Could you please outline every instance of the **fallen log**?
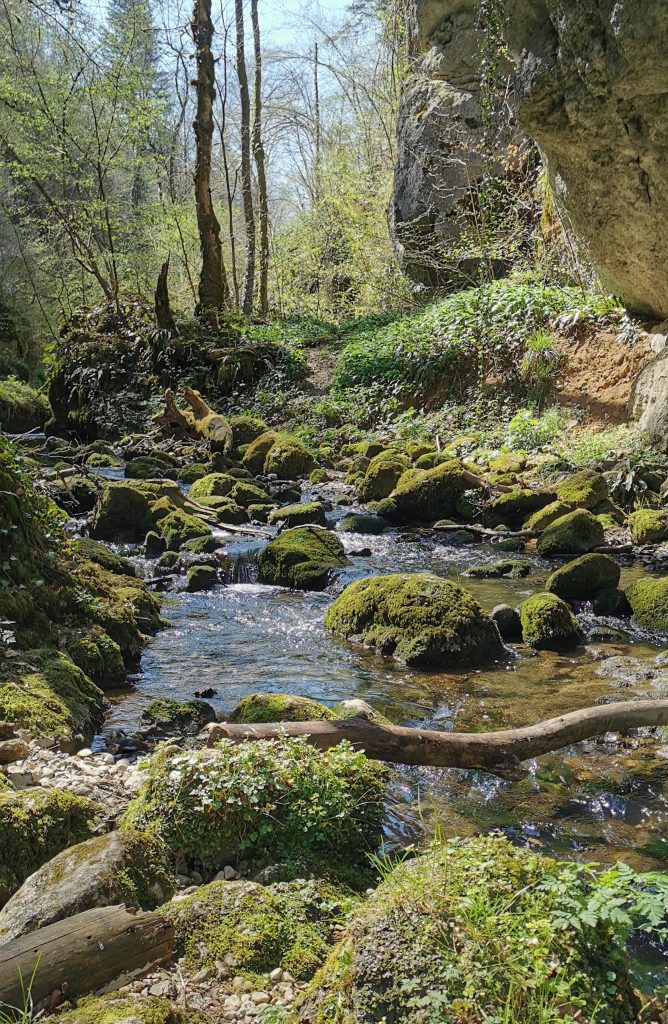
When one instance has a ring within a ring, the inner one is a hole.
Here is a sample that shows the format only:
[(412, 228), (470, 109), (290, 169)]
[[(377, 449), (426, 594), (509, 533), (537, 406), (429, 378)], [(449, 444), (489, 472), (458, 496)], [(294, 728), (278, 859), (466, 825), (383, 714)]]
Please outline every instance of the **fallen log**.
[(173, 392), (169, 388), (164, 394), (164, 409), (152, 417), (153, 422), (164, 432), (174, 430), (199, 437), (209, 441), (213, 450), (224, 453), (228, 452), (232, 446), (232, 431), (228, 420), (221, 414), (217, 413), (208, 406), (199, 393), (188, 387), (183, 387), (182, 393), (190, 408), (186, 410), (179, 409)]
[(109, 986), (120, 987), (133, 977), (171, 959), (174, 949), (173, 925), (165, 918), (155, 913), (133, 913), (120, 906), (92, 909), (18, 938), (0, 947), (0, 1004), (21, 1009), (28, 988), (34, 1005), (46, 1004), (52, 1009), (64, 1000), (99, 990)]
[(439, 732), (426, 729), (377, 724), (362, 715), (340, 720), (256, 724), (252, 725), (217, 723), (208, 728), (207, 746), (212, 746), (222, 738), (237, 742), (288, 737), (304, 737), (320, 750), (326, 750), (346, 739), (370, 758), (400, 764), (485, 770), (494, 774), (518, 776), (523, 761), (608, 732), (625, 732), (643, 726), (659, 726), (668, 724), (668, 700), (622, 702), (585, 708), (523, 728), (482, 733)]
[(512, 530), (500, 531), (474, 524), (466, 523), (454, 524), (434, 525), (431, 529), (436, 532), (440, 532), (444, 533), (461, 531), (463, 530), (485, 538), (496, 539), (501, 540), (510, 538), (527, 540), (536, 538), (540, 536), (540, 531), (528, 530), (510, 531)]

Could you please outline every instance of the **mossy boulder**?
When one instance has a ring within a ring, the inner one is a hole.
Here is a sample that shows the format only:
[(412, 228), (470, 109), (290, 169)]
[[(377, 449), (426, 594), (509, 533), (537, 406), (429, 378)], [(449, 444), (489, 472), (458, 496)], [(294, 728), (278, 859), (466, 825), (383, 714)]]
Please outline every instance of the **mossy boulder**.
[(190, 485), (211, 474), (211, 465), (206, 463), (192, 463), (181, 468), (178, 472), (176, 477), (179, 482), (185, 484)]
[(529, 516), (524, 523), (524, 528), (528, 530), (537, 531), (543, 531), (556, 520), (569, 513), (572, 509), (563, 502), (557, 500), (549, 503)]
[(102, 690), (119, 688), (126, 683), (126, 670), (120, 646), (100, 627), (92, 627), (90, 630), (73, 633), (67, 640), (67, 653), (74, 663)]
[(458, 515), (458, 507), (463, 494), (472, 485), (466, 480), (464, 468), (459, 461), (452, 459), (430, 470), (411, 469), (403, 474), (391, 496), (378, 504), (375, 510), (378, 514), (394, 523), (421, 522), (431, 523), (443, 519), (451, 518)]
[(191, 593), (195, 593), (209, 590), (219, 582), (218, 575), (218, 571), (216, 567), (204, 564), (191, 565), (187, 572), (186, 589)]
[(250, 444), (263, 434), (267, 432), (267, 425), (260, 419), (252, 416), (238, 415), (230, 418), (229, 423), (232, 430), (233, 444), (234, 449), (238, 449), (242, 446)]
[(76, 1008), (58, 1015), (58, 1021), (62, 1024), (138, 1024), (206, 1024), (205, 1018), (197, 1012), (190, 1009), (184, 1009), (165, 999), (131, 993), (112, 993), (99, 997), (89, 997), (78, 1002)]
[(304, 526), (284, 531), (264, 548), (259, 557), (259, 568), (260, 580), (264, 583), (304, 590), (321, 590), (327, 585), (333, 570), (343, 568), (349, 563), (342, 544), (334, 534), (320, 527), (312, 526)]
[(266, 430), (252, 441), (248, 446), (243, 455), (242, 464), (248, 471), (254, 475), (262, 474), (264, 472), (265, 462), (269, 452), (278, 438), (278, 434), (272, 430)]
[(315, 468), (309, 476), (309, 482), (314, 485), (325, 484), (331, 480), (330, 474), (324, 468)]
[(219, 497), (216, 496), (198, 499), (199, 503), (211, 509), (216, 517), (217, 525), (222, 526), (229, 524), (234, 525), (239, 525), (248, 522), (249, 517), (247, 510), (237, 503), (230, 497)]
[(276, 506), (272, 503), (251, 503), (246, 510), (247, 518), (254, 523), (267, 523), (270, 513), (275, 510)]
[(530, 489), (517, 487), (499, 495), (491, 502), (490, 510), (494, 515), (511, 522), (523, 522), (527, 517), (551, 504), (555, 498), (554, 492), (546, 489)]
[(345, 533), (354, 533), (376, 535), (382, 534), (389, 524), (382, 517), (368, 513), (348, 513), (337, 525), (337, 531)]
[(553, 521), (544, 531), (538, 541), (537, 548), (540, 555), (547, 556), (566, 554), (584, 554), (603, 544), (604, 538), (604, 530), (602, 525), (591, 512), (583, 509), (577, 509)]
[(640, 626), (647, 629), (668, 632), (668, 577), (656, 578), (649, 577), (637, 581), (624, 591), (633, 613), (633, 619)]
[(576, 647), (584, 642), (584, 636), (577, 620), (566, 603), (555, 594), (546, 592), (533, 595), (519, 606), (523, 641), (536, 649), (559, 651)]
[(281, 479), (295, 480), (308, 477), (315, 467), (315, 461), (311, 452), (297, 439), (287, 434), (278, 434), (274, 443), (267, 454), (264, 465), (264, 474), (274, 474)]
[(177, 858), (214, 870), (244, 860), (259, 864), (303, 860), (310, 863), (361, 865), (380, 840), (387, 770), (344, 743), (323, 753), (302, 740), (286, 740), (239, 744), (224, 740), (214, 748), (183, 753), (172, 747), (159, 751), (148, 761), (146, 782), (124, 815), (123, 826), (146, 830), (161, 837)]
[(296, 1004), (295, 1020), (302, 1024), (337, 1022), (354, 1024), (501, 1021), (518, 1024), (577, 1019), (623, 1024), (639, 1019), (640, 1005), (630, 964), (612, 916), (579, 914), (577, 927), (567, 925), (574, 908), (596, 905), (602, 894), (593, 873), (510, 844), (502, 837), (445, 840), (431, 851), (397, 866), (353, 917), (344, 936)]
[(640, 545), (659, 542), (668, 539), (668, 511), (661, 509), (650, 509), (646, 508), (630, 513), (628, 517), (628, 523), (633, 543)]
[(297, 981), (307, 981), (322, 965), (331, 949), (332, 926), (344, 920), (360, 902), (352, 894), (325, 881), (300, 879), (266, 886), (247, 881), (210, 883), (189, 896), (162, 909), (165, 915), (174, 925), (176, 953), (192, 969), (212, 968), (218, 960), (234, 968), (234, 972), (252, 978), (267, 973), (278, 967), (290, 972)]
[(331, 710), (324, 705), (310, 698), (280, 693), (270, 693), (254, 693), (242, 699), (227, 718), (228, 722), (244, 724), (325, 720), (331, 720), (337, 717)]
[(594, 470), (585, 469), (570, 476), (555, 487), (557, 499), (573, 508), (593, 509), (597, 505), (608, 497), (608, 490), (605, 478), (602, 474)]
[(141, 716), (143, 731), (155, 736), (167, 736), (171, 735), (192, 736), (197, 735), (209, 723), (216, 721), (216, 715), (214, 709), (206, 701), (194, 699), (187, 701), (179, 701), (168, 698), (157, 698), (150, 702), (143, 711)]
[(191, 540), (196, 538), (210, 536), (211, 530), (209, 526), (200, 519), (180, 509), (176, 509), (160, 520), (159, 531), (165, 541), (167, 548), (171, 550), (178, 550)]
[(523, 453), (506, 452), (491, 460), (488, 467), (490, 471), (494, 473), (517, 475), (525, 470), (527, 462), (526, 457)]
[(43, 394), (30, 385), (14, 377), (10, 377), (0, 381), (0, 426), (5, 432), (19, 434), (35, 429), (42, 429), (52, 415), (51, 408), (47, 399)]
[(577, 558), (556, 570), (547, 578), (545, 589), (567, 600), (586, 600), (591, 598), (600, 590), (617, 587), (620, 579), (620, 570), (618, 565), (609, 555), (590, 553)]
[(17, 891), (26, 878), (63, 850), (86, 839), (91, 835), (97, 821), (99, 809), (87, 799), (62, 791), (35, 788), (24, 791), (0, 790), (0, 906), (4, 905), (12, 894)]
[(403, 474), (410, 466), (410, 459), (393, 452), (383, 452), (371, 460), (358, 487), (360, 499), (365, 502), (379, 500), (387, 497), (392, 493)]
[(375, 647), (381, 654), (392, 655), (407, 664), (418, 667), (449, 668), (465, 664), (480, 663), (500, 656), (503, 650), (497, 629), (471, 594), (455, 582), (424, 573), (410, 575), (398, 574), (368, 578), (356, 581), (346, 588), (326, 613), (325, 626), (339, 635)]
[(74, 550), (80, 555), (116, 575), (131, 577), (136, 577), (136, 570), (131, 561), (112, 550), (106, 545), (90, 538), (79, 538), (72, 542)]
[(193, 501), (197, 501), (202, 498), (215, 496), (224, 497), (229, 495), (236, 483), (236, 479), (227, 473), (210, 472), (195, 481), (192, 485), (189, 492), (189, 496)]
[(88, 839), (59, 853), (40, 867), (28, 878), (0, 912), (0, 943), (5, 943), (53, 923), (90, 909), (122, 903), (140, 910), (152, 910), (171, 897), (176, 887), (166, 848), (157, 840), (144, 833), (116, 831)]
[(84, 475), (53, 478), (48, 481), (48, 487), (49, 493), (55, 503), (71, 515), (80, 515), (90, 513), (97, 503), (101, 490), (100, 484), (97, 480)]
[(138, 457), (131, 459), (126, 463), (124, 472), (125, 478), (145, 480), (169, 478), (176, 479), (177, 475), (177, 471), (175, 467), (167, 465), (162, 461), (147, 456), (145, 457)]
[(324, 505), (319, 502), (311, 502), (307, 503), (298, 503), (273, 510), (268, 517), (269, 524), (290, 528), (303, 525), (312, 524), (325, 527), (327, 522)]
[(623, 618), (630, 618), (632, 614), (632, 609), (624, 591), (618, 588), (604, 588), (596, 593), (592, 601), (592, 612), (597, 616)]
[(234, 486), (230, 493), (230, 499), (240, 506), (246, 507), (252, 504), (256, 504), (269, 503), (271, 499), (267, 491), (253, 483), (244, 480), (240, 480), (235, 482)]
[(63, 653), (49, 648), (22, 651), (20, 658), (8, 659), (0, 667), (0, 720), (9, 721), (33, 736), (52, 737), (55, 742), (73, 743), (78, 735), (85, 741), (90, 740), (103, 721), (104, 695), (88, 676)]
[(99, 540), (140, 543), (148, 532), (154, 525), (148, 498), (146, 492), (129, 483), (113, 483), (106, 486), (100, 495), (89, 522), (90, 536)]
[(520, 560), (506, 559), (501, 561), (474, 566), (467, 570), (465, 575), (474, 578), (480, 579), (503, 578), (518, 579), (523, 578), (530, 574), (531, 570), (531, 564)]

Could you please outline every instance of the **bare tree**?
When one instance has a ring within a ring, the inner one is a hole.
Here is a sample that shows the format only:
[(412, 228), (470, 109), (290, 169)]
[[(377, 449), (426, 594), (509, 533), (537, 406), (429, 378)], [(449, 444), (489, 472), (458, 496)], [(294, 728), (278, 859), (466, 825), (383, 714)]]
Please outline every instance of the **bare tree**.
[(220, 237), (220, 226), (214, 210), (211, 192), (211, 163), (213, 128), (213, 106), (215, 95), (215, 70), (212, 49), (213, 25), (211, 15), (211, 0), (194, 0), (193, 16), (191, 26), (196, 49), (197, 77), (195, 81), (197, 105), (193, 124), (196, 143), (196, 159), (194, 176), (196, 207), (202, 262), (199, 285), (198, 313), (219, 310), (229, 305), (229, 290), (223, 259)]
[(241, 188), (246, 236), (246, 255), (241, 304), (243, 312), (248, 314), (252, 311), (254, 283), (256, 242), (252, 190), (250, 107), (250, 100), (245, 55), (243, 0), (235, 0), (237, 72), (239, 85), (241, 116)]
[(262, 134), (262, 54), (257, 0), (251, 0), (251, 12), (254, 46), (254, 116), (252, 130), (252, 149), (255, 162), (257, 179), (257, 193), (259, 228), (259, 281), (258, 294), (260, 310), (265, 315), (268, 311), (269, 230), (268, 217), (268, 206), (265, 155)]

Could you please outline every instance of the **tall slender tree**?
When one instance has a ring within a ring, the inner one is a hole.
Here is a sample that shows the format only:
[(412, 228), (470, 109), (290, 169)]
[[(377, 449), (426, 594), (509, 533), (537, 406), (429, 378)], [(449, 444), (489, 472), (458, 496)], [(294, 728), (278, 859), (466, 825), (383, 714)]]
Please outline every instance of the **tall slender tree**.
[(211, 0), (194, 0), (193, 15), (191, 25), (196, 51), (197, 76), (195, 81), (196, 95), (196, 114), (193, 124), (196, 143), (196, 160), (194, 176), (196, 208), (202, 263), (199, 282), (197, 313), (208, 315), (217, 322), (216, 312), (229, 305), (229, 292), (220, 239), (220, 226), (214, 210), (211, 191), (211, 169), (213, 129), (213, 105), (215, 97), (215, 68), (212, 50), (212, 41), (214, 30), (211, 14)]
[(243, 0), (235, 0), (237, 73), (239, 86), (241, 117), (241, 183), (246, 239), (246, 254), (241, 303), (243, 312), (247, 314), (252, 313), (254, 285), (256, 239), (252, 189), (250, 104), (249, 90), (245, 56), (244, 21)]
[(267, 186), (264, 148), (262, 134), (262, 52), (257, 0), (251, 0), (251, 16), (253, 29), (254, 51), (254, 113), (252, 131), (252, 148), (256, 168), (259, 239), (259, 266), (258, 297), (260, 310), (265, 315), (268, 311), (269, 230)]

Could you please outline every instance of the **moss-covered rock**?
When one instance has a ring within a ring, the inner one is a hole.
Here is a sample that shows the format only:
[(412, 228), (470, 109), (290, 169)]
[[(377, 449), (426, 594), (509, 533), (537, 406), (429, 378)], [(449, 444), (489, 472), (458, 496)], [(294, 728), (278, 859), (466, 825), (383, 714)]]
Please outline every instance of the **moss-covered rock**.
[(382, 452), (371, 460), (358, 487), (360, 499), (365, 502), (379, 500), (388, 497), (395, 488), (404, 473), (411, 465), (409, 459), (395, 452)]
[(325, 527), (327, 523), (324, 504), (315, 502), (293, 504), (276, 509), (269, 514), (268, 521), (271, 525), (277, 525), (289, 528), (303, 525), (312, 524)]
[(536, 649), (559, 651), (577, 646), (584, 642), (584, 636), (577, 620), (566, 603), (554, 593), (539, 593), (532, 596), (521, 604), (520, 611), (523, 641)]
[(189, 497), (195, 501), (200, 501), (198, 499), (215, 496), (224, 497), (230, 494), (237, 481), (234, 477), (226, 473), (211, 472), (195, 480), (192, 485), (189, 492)]
[(205, 1024), (205, 1018), (197, 1012), (190, 1009), (184, 1009), (165, 999), (130, 993), (114, 993), (98, 997), (89, 997), (78, 1002), (76, 1008), (58, 1015), (58, 1020), (63, 1024), (130, 1024), (198, 1024)]
[(592, 612), (597, 616), (623, 618), (630, 618), (632, 614), (632, 609), (624, 591), (618, 588), (604, 588), (596, 593), (592, 601)]
[(557, 500), (549, 503), (529, 516), (524, 523), (524, 528), (528, 530), (539, 531), (543, 531), (556, 520), (571, 512), (571, 507), (562, 502)]
[(647, 578), (637, 581), (624, 591), (632, 610), (634, 621), (641, 627), (668, 633), (668, 577), (656, 578)]
[(48, 648), (24, 651), (20, 657), (5, 661), (0, 667), (0, 720), (8, 721), (35, 736), (53, 737), (55, 741), (71, 743), (74, 737), (79, 736), (88, 741), (102, 724), (104, 699), (103, 693), (82, 670), (61, 652)]
[(573, 508), (591, 509), (608, 497), (608, 490), (605, 478), (602, 474), (594, 470), (585, 469), (570, 476), (555, 487), (557, 499)]
[(604, 538), (604, 530), (601, 524), (591, 512), (580, 508), (553, 521), (544, 531), (538, 541), (537, 550), (541, 555), (548, 556), (563, 554), (584, 554), (603, 544)]
[(205, 463), (192, 463), (181, 468), (177, 474), (177, 480), (181, 483), (190, 485), (205, 477), (211, 473), (211, 464)]
[(154, 525), (148, 498), (146, 492), (133, 484), (121, 483), (113, 483), (106, 486), (99, 497), (89, 523), (91, 537), (98, 540), (117, 541), (140, 543), (148, 532)]
[(390, 525), (382, 517), (368, 513), (348, 513), (337, 525), (337, 531), (345, 533), (354, 533), (374, 535), (379, 535)]
[(67, 653), (74, 663), (101, 689), (113, 689), (122, 687), (126, 680), (126, 670), (120, 646), (100, 627), (93, 627), (89, 630), (74, 632), (67, 640)]
[(471, 485), (465, 478), (463, 465), (458, 461), (452, 459), (430, 470), (411, 469), (403, 474), (391, 496), (378, 504), (375, 510), (378, 514), (394, 523), (419, 522), (431, 523), (441, 519), (447, 519), (458, 515), (458, 504), (464, 493)]
[(85, 558), (93, 562), (112, 573), (121, 576), (136, 577), (136, 570), (131, 561), (115, 552), (104, 544), (89, 538), (79, 538), (72, 542), (74, 550)]
[(362, 865), (368, 851), (375, 848), (380, 836), (387, 771), (344, 743), (322, 753), (301, 739), (239, 744), (224, 740), (215, 748), (183, 753), (174, 748), (161, 749), (149, 760), (146, 784), (129, 806), (122, 825), (152, 832), (160, 836), (178, 858), (202, 864), (207, 869), (217, 869), (244, 860), (262, 864), (302, 860), (311, 863)]
[(213, 496), (198, 499), (198, 503), (211, 509), (215, 514), (218, 526), (223, 526), (227, 524), (238, 525), (248, 522), (248, 513), (246, 509), (236, 503), (233, 498)]
[(448, 453), (432, 451), (419, 456), (414, 462), (415, 467), (424, 470), (434, 468), (446, 462), (451, 461), (452, 455)]
[(521, 473), (526, 467), (526, 457), (523, 453), (506, 452), (491, 460), (488, 467), (490, 471), (494, 473), (515, 475)]
[(330, 949), (332, 926), (346, 918), (360, 902), (348, 892), (323, 881), (301, 879), (265, 886), (250, 882), (215, 882), (200, 889), (186, 898), (164, 908), (164, 914), (173, 921), (177, 955), (183, 957), (187, 966), (196, 969), (211, 967), (221, 960), (234, 968), (235, 973), (252, 977), (267, 973), (277, 967), (290, 972), (297, 981), (309, 980), (326, 959)]
[(268, 693), (254, 693), (242, 699), (228, 717), (228, 721), (232, 723), (248, 724), (268, 722), (286, 722), (328, 720), (338, 717), (324, 705), (310, 698), (280, 693)]
[(177, 470), (172, 466), (168, 466), (161, 460), (147, 456), (130, 459), (126, 464), (124, 472), (125, 478), (144, 480), (169, 478), (176, 479), (177, 475)]
[(254, 523), (267, 523), (270, 513), (275, 510), (276, 506), (272, 503), (251, 503), (245, 511), (249, 520)]
[(265, 462), (269, 452), (278, 438), (278, 434), (272, 430), (267, 430), (252, 441), (248, 446), (243, 455), (242, 462), (243, 466), (251, 473), (255, 476), (264, 472)]
[(395, 574), (358, 580), (347, 586), (327, 612), (324, 621), (327, 628), (345, 637), (376, 647), (381, 654), (393, 655), (411, 666), (445, 668), (485, 661), (499, 656), (503, 650), (496, 627), (471, 595), (457, 583), (424, 573), (410, 575)]
[(661, 509), (652, 509), (646, 508), (630, 513), (628, 517), (628, 524), (633, 542), (640, 545), (659, 542), (668, 539), (668, 511)]
[(325, 484), (331, 480), (330, 474), (324, 468), (315, 468), (309, 476), (309, 482), (314, 485)]
[(558, 569), (547, 578), (545, 589), (565, 599), (586, 600), (593, 597), (597, 592), (606, 588), (617, 588), (620, 577), (620, 569), (616, 562), (609, 555), (590, 553), (573, 560)]
[(304, 526), (284, 531), (264, 548), (259, 557), (259, 570), (261, 582), (305, 590), (320, 590), (326, 586), (333, 570), (345, 567), (348, 563), (342, 544), (334, 534), (320, 527)]
[(10, 377), (0, 381), (0, 427), (7, 433), (23, 433), (35, 429), (42, 429), (51, 416), (51, 409), (48, 401), (44, 395), (30, 385), (14, 377)]
[(576, 864), (563, 864), (511, 844), (499, 837), (448, 840), (429, 853), (399, 865), (360, 908), (344, 937), (298, 1001), (295, 1019), (302, 1024), (355, 1024), (500, 1021), (524, 1024), (580, 1018), (622, 1024), (638, 1019), (640, 1004), (634, 990), (633, 973), (614, 921), (610, 917), (579, 915), (578, 927), (564, 925), (575, 908), (597, 903), (597, 883), (591, 872), (579, 872)]
[(91, 512), (95, 506), (101, 491), (101, 486), (98, 480), (84, 475), (76, 475), (53, 478), (48, 481), (48, 491), (54, 502), (70, 515), (81, 515)]
[(166, 849), (158, 840), (143, 833), (127, 831), (109, 833), (91, 838), (72, 846), (50, 859), (28, 878), (0, 912), (0, 943), (8, 942), (20, 936), (90, 909), (124, 903), (129, 907), (145, 910), (154, 909), (174, 894), (175, 882)]
[(264, 465), (264, 474), (274, 474), (281, 479), (295, 480), (305, 478), (310, 474), (315, 467), (315, 461), (311, 452), (297, 439), (287, 434), (278, 434), (274, 443), (267, 454)]
[(218, 575), (218, 571), (216, 567), (204, 564), (191, 565), (187, 572), (186, 588), (190, 593), (194, 593), (209, 590), (219, 582)]
[(490, 509), (493, 514), (511, 522), (523, 522), (527, 517), (553, 503), (555, 498), (554, 492), (546, 489), (530, 489), (517, 487), (499, 495), (492, 501)]
[(35, 788), (19, 792), (4, 790), (0, 792), (0, 905), (4, 905), (26, 878), (61, 851), (90, 837), (96, 822), (99, 809), (86, 799), (67, 792)]
[(247, 507), (248, 505), (255, 504), (269, 503), (271, 499), (267, 491), (253, 483), (244, 480), (236, 481), (230, 493), (230, 498), (239, 506)]
[(181, 735), (193, 736), (198, 734), (207, 724), (216, 721), (216, 715), (214, 709), (206, 701), (194, 699), (187, 701), (179, 701), (168, 698), (157, 698), (150, 702), (142, 713), (142, 723), (144, 732), (149, 731), (151, 735), (158, 736)]
[(249, 445), (260, 436), (267, 432), (267, 426), (261, 419), (246, 415), (238, 415), (230, 418), (229, 421), (233, 437), (233, 448), (238, 449), (242, 446)]
[(187, 542), (196, 538), (210, 536), (211, 530), (209, 526), (201, 520), (194, 516), (179, 509), (176, 509), (160, 520), (159, 530), (165, 541), (168, 549), (173, 550), (179, 550)]
[(530, 574), (531, 570), (531, 565), (527, 562), (511, 559), (508, 559), (496, 562), (483, 564), (469, 568), (465, 574), (470, 577), (479, 579), (502, 578), (518, 579), (523, 578)]

